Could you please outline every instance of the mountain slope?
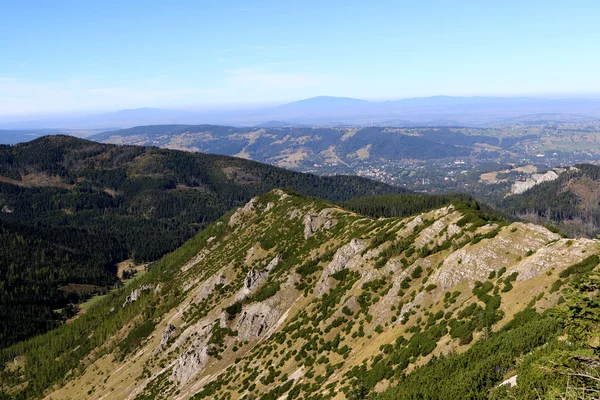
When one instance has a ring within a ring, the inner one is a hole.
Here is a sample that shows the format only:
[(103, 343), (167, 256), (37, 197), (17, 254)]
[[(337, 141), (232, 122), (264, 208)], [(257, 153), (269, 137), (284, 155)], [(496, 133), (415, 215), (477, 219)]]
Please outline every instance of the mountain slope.
[(595, 237), (600, 231), (600, 167), (589, 164), (582, 164), (567, 170), (555, 180), (541, 183), (535, 186), (521, 194), (505, 197), (498, 206), (505, 211), (523, 219), (539, 223), (556, 224), (562, 231), (571, 236), (580, 236)]
[[(252, 197), (276, 187), (287, 187), (304, 194), (338, 201), (357, 196), (382, 193), (400, 193), (404, 190), (356, 177), (321, 177), (293, 172), (241, 159), (144, 147), (105, 145), (65, 136), (50, 136), (15, 146), (0, 146), (0, 234), (5, 240), (0, 255), (0, 314), (6, 322), (0, 330), (0, 348), (45, 330), (63, 318), (54, 312), (117, 283), (115, 264), (129, 258), (137, 263), (150, 262), (175, 249), (200, 230), (232, 208), (245, 204)], [(86, 285), (85, 295), (59, 289), (73, 289), (73, 285)]]
[[(571, 275), (578, 277), (599, 265), (597, 240), (569, 240), (536, 225), (490, 221), (474, 207), (459, 202), (408, 218), (367, 218), (324, 202), (276, 190), (251, 200), (242, 208), (227, 215), (153, 266), (152, 270), (129, 287), (115, 292), (71, 324), (3, 352), (4, 360), (23, 360), (4, 368), (4, 389), (16, 396), (21, 383), (28, 381), (23, 397), (44, 392), (48, 398), (94, 398), (135, 399), (176, 398), (214, 399), (343, 398), (383, 391), (404, 382), (404, 374), (442, 354), (466, 351), (478, 338), (520, 334), (525, 340), (506, 351), (502, 364), (479, 385), (472, 385), (470, 397), (482, 397), (516, 367), (516, 359), (558, 336), (561, 324), (536, 325), (538, 312), (555, 306)], [(520, 310), (530, 317), (510, 323)]]

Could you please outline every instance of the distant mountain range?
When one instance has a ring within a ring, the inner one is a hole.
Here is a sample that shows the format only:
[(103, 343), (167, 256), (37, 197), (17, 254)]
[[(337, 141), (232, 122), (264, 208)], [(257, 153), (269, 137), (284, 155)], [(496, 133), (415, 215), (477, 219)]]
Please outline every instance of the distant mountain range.
[(142, 108), (76, 117), (60, 117), (13, 122), (0, 122), (0, 129), (39, 129), (43, 128), (70, 129), (103, 129), (126, 128), (140, 125), (163, 124), (224, 124), (238, 126), (260, 126), (264, 124), (289, 125), (357, 125), (364, 126), (373, 124), (388, 126), (485, 126), (490, 124), (509, 123), (511, 119), (533, 116), (525, 120), (540, 120), (536, 116), (542, 114), (545, 121), (553, 121), (553, 114), (561, 122), (572, 119), (576, 121), (600, 118), (600, 99), (558, 99), (515, 97), (461, 97), (439, 96), (376, 102), (351, 98), (320, 96), (272, 107), (250, 110), (210, 111), (182, 111), (151, 108)]

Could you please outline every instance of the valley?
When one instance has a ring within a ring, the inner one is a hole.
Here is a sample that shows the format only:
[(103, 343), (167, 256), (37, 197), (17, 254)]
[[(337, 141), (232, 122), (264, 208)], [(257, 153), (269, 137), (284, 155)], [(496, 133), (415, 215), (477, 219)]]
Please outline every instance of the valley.
[[(501, 125), (486, 128), (464, 127), (421, 127), (407, 128), (385, 127), (293, 127), (247, 128), (207, 125), (178, 125), (144, 126), (116, 131), (109, 131), (93, 136), (93, 140), (111, 143), (156, 146), (194, 151), (233, 155), (300, 171), (322, 175), (353, 174), (418, 191), (429, 192), (467, 191), (488, 200), (507, 193), (507, 186), (500, 181), (491, 186), (479, 179), (480, 174), (509, 169), (518, 172), (520, 167), (534, 165), (539, 171), (582, 163), (596, 162), (600, 154), (600, 145), (597, 140), (600, 127), (596, 121), (574, 121), (546, 120), (540, 119), (508, 121)], [(525, 176), (512, 174), (508, 177), (511, 183)]]

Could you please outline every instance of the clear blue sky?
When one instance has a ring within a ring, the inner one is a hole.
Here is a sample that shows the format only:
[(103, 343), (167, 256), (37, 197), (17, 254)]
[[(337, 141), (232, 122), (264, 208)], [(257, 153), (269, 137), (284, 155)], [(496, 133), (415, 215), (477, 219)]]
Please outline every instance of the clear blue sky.
[(600, 1), (505, 1), (372, 1), (244, 1), (26, 1), (0, 0), (0, 115), (150, 107), (191, 109), (271, 104), (320, 95), (344, 96), (371, 99), (385, 99), (441, 95), (564, 95), (600, 93)]

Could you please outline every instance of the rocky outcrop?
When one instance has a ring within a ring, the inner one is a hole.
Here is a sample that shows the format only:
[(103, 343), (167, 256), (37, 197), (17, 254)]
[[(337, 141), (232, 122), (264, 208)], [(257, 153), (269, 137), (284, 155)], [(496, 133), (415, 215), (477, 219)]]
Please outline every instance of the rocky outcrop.
[(272, 259), (266, 267), (266, 270), (270, 272), (270, 271), (278, 265), (281, 260), (281, 255), (278, 255)]
[(266, 279), (268, 275), (268, 271), (262, 271), (255, 269), (251, 269), (245, 276), (243, 286), (235, 300), (241, 300), (246, 298), (254, 291), (259, 287), (262, 282)]
[(563, 173), (569, 171), (578, 171), (577, 167), (570, 167), (568, 168), (555, 168), (543, 174), (533, 174), (524, 181), (516, 181), (511, 187), (510, 194), (513, 195), (521, 194), (537, 185), (542, 183), (556, 180)]
[(255, 211), (255, 207), (257, 203), (257, 199), (253, 198), (243, 207), (235, 211), (233, 215), (230, 218), (228, 225), (231, 227), (238, 225), (247, 215), (251, 214)]
[(165, 349), (168, 342), (175, 334), (176, 332), (176, 328), (173, 324), (169, 324), (165, 329), (162, 334), (161, 340), (158, 347), (154, 350), (153, 355), (154, 356), (161, 352)]
[(132, 290), (131, 295), (127, 296), (125, 302), (124, 302), (122, 307), (124, 307), (128, 304), (132, 303), (138, 300), (144, 292), (154, 289), (154, 285), (148, 284), (141, 286), (137, 289)]
[(355, 238), (348, 243), (337, 250), (332, 260), (325, 268), (320, 278), (315, 287), (315, 295), (321, 295), (327, 292), (330, 288), (333, 280), (330, 276), (344, 269), (360, 266), (364, 261), (360, 254), (367, 246), (366, 240), (357, 239)]
[(276, 255), (269, 263), (264, 270), (254, 269), (249, 270), (244, 279), (244, 282), (242, 288), (236, 297), (236, 301), (242, 300), (246, 298), (260, 286), (268, 276), (270, 271), (277, 266), (281, 259), (281, 255)]
[(517, 281), (527, 280), (543, 274), (552, 269), (560, 271), (574, 264), (578, 263), (596, 251), (597, 242), (589, 239), (580, 239), (576, 241), (567, 239), (563, 239), (546, 246), (538, 249), (535, 253), (519, 262), (512, 271), (519, 273)]
[(324, 209), (317, 213), (308, 213), (305, 217), (303, 222), (304, 224), (304, 238), (307, 239), (317, 232), (323, 229), (329, 229), (334, 226), (338, 221), (333, 217), (333, 213), (332, 209)]
[(435, 245), (443, 243), (447, 238), (448, 233), (440, 237), (440, 233), (452, 223), (456, 222), (463, 216), (459, 213), (455, 212), (444, 216), (435, 221), (432, 225), (422, 230), (415, 240), (414, 245), (417, 250), (430, 244)]
[(297, 209), (294, 209), (290, 214), (290, 215), (289, 219), (292, 220), (297, 218), (301, 216), (302, 213), (301, 210)]
[(208, 345), (205, 343), (199, 343), (179, 356), (175, 362), (171, 376), (171, 380), (182, 386), (203, 370), (206, 365), (210, 360), (211, 357), (209, 353), (211, 348), (215, 345)]
[(544, 228), (531, 224), (516, 223), (504, 228), (493, 240), (495, 245), (490, 246), (485, 240), (474, 245), (468, 245), (448, 255), (438, 270), (431, 276), (430, 281), (444, 289), (447, 289), (464, 281), (485, 280), (491, 271), (496, 271), (502, 267), (507, 266), (517, 261), (519, 257), (524, 258), (529, 251), (534, 251), (554, 240), (558, 240), (560, 236)]
[(278, 313), (270, 306), (264, 302), (260, 303), (252, 303), (244, 308), (236, 325), (236, 329), (238, 332), (238, 339), (242, 341), (256, 339), (265, 334), (268, 330), (278, 319)]

